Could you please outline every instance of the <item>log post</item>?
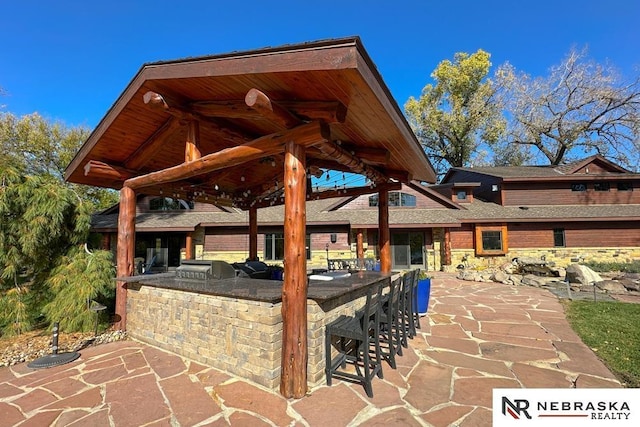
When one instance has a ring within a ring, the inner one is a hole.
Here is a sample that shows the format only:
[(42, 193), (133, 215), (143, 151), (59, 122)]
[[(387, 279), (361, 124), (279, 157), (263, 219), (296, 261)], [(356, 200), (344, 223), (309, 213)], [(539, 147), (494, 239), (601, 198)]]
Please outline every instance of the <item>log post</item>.
[(186, 236), (185, 247), (185, 259), (189, 260), (194, 259), (193, 248), (193, 233), (191, 232), (187, 232)]
[(357, 232), (357, 240), (356, 245), (357, 253), (358, 267), (362, 269), (364, 266), (364, 253), (363, 236), (362, 229), (358, 229)]
[(282, 318), (283, 322), (280, 393), (286, 398), (301, 398), (307, 393), (307, 366), (308, 358), (307, 335), (307, 286), (306, 263), (306, 164), (305, 148), (293, 142), (285, 143), (284, 188), (285, 195), (284, 216), (284, 262), (285, 272), (282, 293)]
[(451, 265), (452, 260), (451, 257), (451, 235), (450, 230), (447, 226), (444, 231), (444, 256), (443, 265)]
[(389, 195), (388, 190), (384, 189), (379, 190), (378, 205), (379, 227), (379, 240), (380, 262), (381, 272), (386, 273), (390, 273), (392, 264), (391, 259), (390, 236), (389, 223), (389, 218), (388, 199)]
[(249, 212), (249, 260), (258, 260), (257, 249), (257, 236), (258, 232), (257, 215), (257, 207), (250, 207)]
[[(132, 276), (134, 271), (135, 243), (136, 192), (128, 187), (123, 187), (120, 191), (120, 201), (118, 223), (117, 254), (117, 277), (127, 277)], [(126, 302), (127, 294), (126, 283), (122, 281), (116, 281), (116, 302), (115, 306), (116, 322), (116, 329), (126, 330)]]

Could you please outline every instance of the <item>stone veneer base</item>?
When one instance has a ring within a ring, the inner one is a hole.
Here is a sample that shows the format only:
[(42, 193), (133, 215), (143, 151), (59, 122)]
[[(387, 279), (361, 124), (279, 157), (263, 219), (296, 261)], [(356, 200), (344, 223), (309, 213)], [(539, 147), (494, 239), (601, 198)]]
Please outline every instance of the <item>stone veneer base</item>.
[[(175, 353), (195, 361), (250, 380), (276, 391), (280, 385), (282, 326), (281, 303), (270, 303), (196, 293), (137, 284), (129, 284), (127, 294), (127, 332), (133, 338)], [(321, 304), (307, 299), (308, 333), (308, 360), (307, 381), (310, 387), (325, 382), (324, 369), (324, 326), (341, 315), (351, 315), (365, 304), (365, 290), (361, 289)]]

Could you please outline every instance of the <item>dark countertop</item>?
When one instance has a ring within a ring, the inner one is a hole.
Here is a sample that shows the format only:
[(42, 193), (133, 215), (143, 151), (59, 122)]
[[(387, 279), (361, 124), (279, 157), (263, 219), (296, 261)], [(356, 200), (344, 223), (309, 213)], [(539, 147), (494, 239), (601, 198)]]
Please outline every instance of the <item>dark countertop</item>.
[[(176, 278), (174, 273), (161, 273), (163, 274), (141, 275), (119, 278), (117, 280), (129, 283), (129, 287), (140, 285), (179, 290), (204, 294), (266, 302), (274, 304), (281, 302), (282, 298), (282, 281), (258, 279), (254, 279), (239, 277), (229, 279), (202, 281)], [(355, 271), (349, 277), (333, 279), (329, 281), (315, 280), (309, 280), (307, 298), (322, 303), (384, 280), (389, 281), (392, 274), (387, 274), (374, 271)]]

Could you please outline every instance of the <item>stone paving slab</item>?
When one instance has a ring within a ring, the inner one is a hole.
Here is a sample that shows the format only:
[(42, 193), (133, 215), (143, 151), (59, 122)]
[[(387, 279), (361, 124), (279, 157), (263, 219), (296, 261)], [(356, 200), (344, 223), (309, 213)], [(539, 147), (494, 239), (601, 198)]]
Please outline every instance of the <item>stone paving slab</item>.
[(368, 398), (361, 386), (338, 380), (330, 387), (324, 385), (312, 388), (303, 399), (285, 399), (277, 392), (162, 350), (132, 340), (115, 342), (81, 350), (81, 358), (69, 364), (35, 371), (22, 364), (0, 370), (0, 426), (209, 426), (383, 426), (394, 425), (417, 426), (491, 426), (491, 390), (496, 387), (616, 388), (622, 385), (568, 326), (561, 303), (548, 291), (531, 287), (459, 281), (449, 274), (436, 273), (432, 281), (429, 314), (421, 319), (422, 328), (397, 360), (397, 370), (384, 365), (384, 379), (374, 379), (374, 398)]

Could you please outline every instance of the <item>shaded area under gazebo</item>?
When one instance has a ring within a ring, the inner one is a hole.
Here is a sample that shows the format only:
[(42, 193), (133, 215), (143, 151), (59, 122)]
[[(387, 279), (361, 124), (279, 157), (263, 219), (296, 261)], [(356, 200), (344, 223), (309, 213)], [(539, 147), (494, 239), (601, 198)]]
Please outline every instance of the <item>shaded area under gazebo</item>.
[[(435, 181), (434, 171), (397, 105), (358, 38), (346, 38), (220, 55), (152, 63), (143, 66), (90, 136), (66, 170), (65, 177), (70, 182), (120, 189), (117, 253), (117, 275), (122, 278), (134, 275), (136, 194), (163, 195), (249, 211), (249, 258), (257, 257), (257, 209), (284, 203), (285, 274), (281, 292), (283, 325), (280, 392), (286, 397), (302, 397), (307, 390), (307, 274), (305, 250), (306, 200), (373, 193), (379, 193), (379, 239), (381, 274), (388, 274), (391, 269), (388, 212), (388, 192), (411, 180)], [(328, 170), (362, 175), (361, 186), (347, 188), (313, 188), (311, 179)], [(116, 312), (121, 330), (126, 328), (127, 282), (120, 280), (117, 284)], [(193, 257), (187, 237), (187, 258)]]

